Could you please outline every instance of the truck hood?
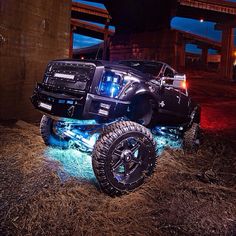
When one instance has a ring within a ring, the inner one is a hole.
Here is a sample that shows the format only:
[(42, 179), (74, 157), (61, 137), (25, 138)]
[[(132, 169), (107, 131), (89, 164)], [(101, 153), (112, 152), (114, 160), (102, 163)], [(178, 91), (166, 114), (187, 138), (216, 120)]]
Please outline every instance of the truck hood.
[(102, 60), (88, 60), (70, 59), (58, 59), (51, 62), (58, 63), (84, 64), (92, 64), (97, 67), (102, 66), (108, 69), (112, 69), (132, 74), (139, 78), (139, 79), (143, 81), (147, 81), (155, 79), (153, 76), (146, 74), (145, 74), (140, 71), (130, 67), (120, 64), (116, 63), (118, 62), (113, 62)]

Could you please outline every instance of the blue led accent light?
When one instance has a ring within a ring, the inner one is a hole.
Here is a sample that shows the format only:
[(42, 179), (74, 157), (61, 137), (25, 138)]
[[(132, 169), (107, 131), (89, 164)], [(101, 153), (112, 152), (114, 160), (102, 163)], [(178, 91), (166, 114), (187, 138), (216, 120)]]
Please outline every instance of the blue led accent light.
[(114, 83), (119, 83), (119, 77), (114, 77), (113, 80)]
[(60, 104), (64, 104), (65, 102), (65, 100), (60, 100), (62, 99), (58, 100), (59, 105)]
[(68, 104), (73, 105), (73, 101), (71, 100), (67, 100), (66, 104), (67, 103)]
[(112, 76), (108, 76), (104, 79), (106, 79), (106, 82), (112, 82), (113, 79)]

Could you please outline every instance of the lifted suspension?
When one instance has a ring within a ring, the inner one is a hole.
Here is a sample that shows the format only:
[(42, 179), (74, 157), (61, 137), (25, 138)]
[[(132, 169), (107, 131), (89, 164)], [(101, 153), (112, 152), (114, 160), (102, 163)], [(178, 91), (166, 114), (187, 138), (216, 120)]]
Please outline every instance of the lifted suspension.
[[(55, 122), (54, 129), (57, 134), (64, 139), (68, 140), (69, 146), (78, 148), (81, 152), (91, 153), (95, 144), (98, 139), (100, 135), (106, 127), (115, 122), (125, 120), (120, 118), (119, 120), (115, 120), (108, 123), (99, 123), (94, 120), (71, 120), (73, 121), (67, 120), (59, 121)], [(163, 141), (163, 139), (168, 140), (172, 142), (178, 141), (181, 137), (183, 132), (183, 127), (169, 127), (157, 126), (150, 129), (154, 137), (157, 142), (157, 146), (164, 146), (169, 142)]]

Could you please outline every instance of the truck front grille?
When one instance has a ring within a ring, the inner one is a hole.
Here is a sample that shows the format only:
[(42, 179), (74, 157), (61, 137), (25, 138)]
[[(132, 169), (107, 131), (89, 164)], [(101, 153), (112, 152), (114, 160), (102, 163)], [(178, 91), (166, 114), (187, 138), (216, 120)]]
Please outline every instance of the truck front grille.
[(54, 62), (50, 64), (49, 64), (46, 71), (44, 79), (43, 84), (50, 88), (50, 87), (53, 89), (66, 91), (71, 92), (78, 92), (80, 91), (84, 93), (84, 92), (89, 90), (95, 71), (95, 65), (91, 63), (75, 62)]

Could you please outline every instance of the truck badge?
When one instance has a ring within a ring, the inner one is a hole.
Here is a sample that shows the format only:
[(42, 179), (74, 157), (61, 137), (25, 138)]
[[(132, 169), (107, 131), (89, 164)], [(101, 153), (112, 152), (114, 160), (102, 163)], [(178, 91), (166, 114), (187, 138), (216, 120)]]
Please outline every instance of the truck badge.
[(160, 107), (164, 107), (165, 106), (165, 102), (163, 101), (162, 101), (159, 103)]

